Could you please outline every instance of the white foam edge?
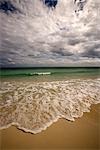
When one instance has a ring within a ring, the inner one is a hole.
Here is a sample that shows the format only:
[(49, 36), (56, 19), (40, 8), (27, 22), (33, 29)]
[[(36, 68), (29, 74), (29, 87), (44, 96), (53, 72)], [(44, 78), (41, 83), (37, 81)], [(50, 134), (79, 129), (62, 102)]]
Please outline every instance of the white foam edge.
[(15, 122), (13, 122), (5, 126), (1, 127), (0, 126), (0, 130), (6, 129), (12, 126), (14, 126), (23, 131), (27, 133), (31, 133), (35, 134), (40, 133), (40, 132), (45, 130), (55, 122), (56, 122), (61, 118), (58, 117), (56, 118), (53, 120), (52, 120), (48, 123), (46, 123), (46, 125), (35, 131), (27, 129), (23, 127), (21, 127), (19, 123)]
[[(46, 123), (46, 125), (35, 131), (34, 130), (30, 130), (20, 126), (20, 124), (16, 122), (13, 122), (5, 126), (1, 127), (0, 126), (0, 130), (6, 129), (12, 126), (14, 126), (23, 131), (27, 133), (29, 133), (36, 134), (42, 132), (40, 131), (44, 131), (54, 123), (58, 121), (60, 119), (65, 119), (72, 122), (76, 120), (77, 118), (81, 118), (84, 114), (84, 112), (90, 112), (91, 108), (91, 106), (90, 106), (90, 110), (88, 109), (87, 111), (83, 111), (81, 116), (75, 117), (72, 118), (74, 119), (69, 119), (63, 115), (60, 115), (56, 117), (56, 118), (52, 120), (48, 123)], [(95, 104), (90, 104), (93, 105), (99, 104), (97, 103)]]

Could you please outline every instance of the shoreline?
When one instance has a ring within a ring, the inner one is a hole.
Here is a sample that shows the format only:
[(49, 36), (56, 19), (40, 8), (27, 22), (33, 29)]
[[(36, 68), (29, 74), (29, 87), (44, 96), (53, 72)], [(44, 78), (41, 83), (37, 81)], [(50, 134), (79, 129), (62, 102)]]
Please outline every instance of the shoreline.
[(78, 119), (84, 116), (84, 113), (91, 113), (91, 110), (94, 105), (100, 105), (100, 103), (96, 103), (98, 104), (93, 104), (91, 105), (89, 110), (88, 111), (84, 111), (82, 114), (82, 116), (77, 117), (79, 118), (74, 118), (74, 120), (69, 120), (63, 117), (58, 116), (60, 117), (53, 119), (55, 120), (50, 120), (52, 121), (48, 123), (48, 125), (43, 128), (39, 128), (41, 129), (35, 132), (34, 130), (32, 131), (33, 130), (29, 130), (20, 126), (21, 125), (16, 122), (11, 122), (13, 123), (6, 125), (8, 126), (1, 127), (0, 130), (5, 130), (11, 127), (16, 127), (17, 129), (22, 131), (26, 133), (35, 134), (33, 135), (38, 134), (46, 130), (55, 123), (59, 121), (60, 120), (64, 120), (72, 122), (74, 122)]
[(42, 133), (35, 134), (27, 133), (13, 126), (7, 129), (4, 129), (0, 131), (1, 135), (1, 149), (3, 150), (8, 149), (12, 150), (13, 148), (14, 150), (21, 149), (35, 149), (35, 150), (43, 148), (44, 149), (51, 149), (49, 150), (56, 149), (67, 149), (71, 150), (76, 148), (81, 150), (83, 148), (89, 150), (87, 149), (91, 149), (96, 150), (100, 148), (100, 144), (99, 142), (100, 136), (99, 132), (100, 128), (99, 125), (100, 121), (99, 116), (100, 118), (100, 104), (96, 105), (92, 105), (91, 111), (88, 113), (84, 113), (84, 114), (81, 118), (77, 118), (74, 122), (68, 121), (64, 119), (60, 119), (49, 127), (47, 130), (40, 132)]
[(1, 89), (2, 98), (7, 101), (1, 101), (1, 106), (2, 110), (1, 115), (1, 119), (0, 124), (1, 128), (4, 128), (10, 125), (16, 125), (18, 128), (23, 130), (27, 132), (37, 133), (45, 129), (56, 121), (60, 118), (64, 118), (73, 122), (76, 117), (76, 119), (82, 116), (84, 112), (88, 112), (90, 109), (92, 104), (96, 104), (100, 103), (99, 94), (99, 87), (100, 79), (95, 79), (97, 80), (78, 80), (64, 81), (50, 82), (52, 83), (47, 82), (43, 82), (42, 84), (38, 83), (34, 84), (30, 82), (26, 83), (26, 81), (22, 83), (14, 82), (16, 83), (5, 82), (2, 86), (2, 91)]

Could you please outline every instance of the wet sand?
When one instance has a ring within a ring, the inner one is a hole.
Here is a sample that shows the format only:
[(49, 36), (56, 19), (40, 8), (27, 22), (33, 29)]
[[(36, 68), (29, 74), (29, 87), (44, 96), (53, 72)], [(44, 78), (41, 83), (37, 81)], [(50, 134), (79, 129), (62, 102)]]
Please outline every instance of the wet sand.
[(99, 150), (100, 148), (100, 126), (99, 128), (100, 120), (100, 104), (90, 107), (92, 108), (90, 113), (84, 113), (83, 117), (76, 119), (76, 121), (75, 122), (71, 122), (63, 119), (58, 119), (60, 120), (49, 127), (49, 128), (42, 132), (35, 135), (34, 134), (26, 133), (20, 130), (15, 127), (14, 126), (7, 129), (5, 129), (0, 132), (1, 138), (0, 143), (1, 141), (1, 150), (19, 150), (17, 149), (23, 150), (27, 150), (25, 149), (32, 150), (37, 150), (41, 149), (50, 150), (92, 150)]

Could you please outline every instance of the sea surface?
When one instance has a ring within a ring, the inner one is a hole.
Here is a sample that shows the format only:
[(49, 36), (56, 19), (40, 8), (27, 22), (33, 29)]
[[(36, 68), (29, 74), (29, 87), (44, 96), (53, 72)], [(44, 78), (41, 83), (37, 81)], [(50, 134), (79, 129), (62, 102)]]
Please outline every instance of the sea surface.
[(8, 128), (12, 125), (16, 126), (20, 129), (24, 130), (26, 132), (30, 132), (35, 134), (40, 132), (45, 129), (60, 118), (66, 119), (73, 122), (77, 118), (82, 116), (84, 112), (89, 112), (92, 104), (96, 104), (100, 103), (100, 68), (90, 68), (29, 68), (25, 68), (1, 69), (0, 73), (1, 77), (0, 88), (0, 129)]

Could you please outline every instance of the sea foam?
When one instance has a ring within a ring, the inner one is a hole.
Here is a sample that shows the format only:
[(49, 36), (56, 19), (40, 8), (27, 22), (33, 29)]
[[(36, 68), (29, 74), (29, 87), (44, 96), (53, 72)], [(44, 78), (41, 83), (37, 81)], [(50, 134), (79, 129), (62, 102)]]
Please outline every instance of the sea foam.
[(69, 79), (71, 80), (64, 81), (42, 82), (38, 82), (38, 83), (30, 81), (2, 81), (1, 85), (0, 96), (1, 100), (0, 101), (0, 129), (8, 128), (12, 125), (14, 125), (23, 130), (26, 132), (30, 132), (35, 134), (40, 132), (48, 127), (54, 122), (58, 120), (60, 118), (64, 118), (71, 121), (74, 121), (74, 119), (82, 116), (84, 111), (85, 112), (89, 112), (91, 104), (96, 104), (100, 103), (100, 79)]

